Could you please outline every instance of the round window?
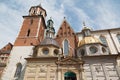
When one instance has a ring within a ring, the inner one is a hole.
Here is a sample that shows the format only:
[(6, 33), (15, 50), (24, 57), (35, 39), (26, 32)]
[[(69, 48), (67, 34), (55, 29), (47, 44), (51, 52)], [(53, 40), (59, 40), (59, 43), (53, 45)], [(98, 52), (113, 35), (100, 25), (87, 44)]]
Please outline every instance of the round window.
[(56, 49), (54, 51), (54, 55), (58, 55), (59, 51), (60, 50)]
[(49, 49), (47, 48), (45, 48), (41, 51), (43, 51), (43, 54), (47, 55), (49, 53)]
[(95, 53), (99, 50), (94, 46), (92, 46), (89, 48), (91, 53)]

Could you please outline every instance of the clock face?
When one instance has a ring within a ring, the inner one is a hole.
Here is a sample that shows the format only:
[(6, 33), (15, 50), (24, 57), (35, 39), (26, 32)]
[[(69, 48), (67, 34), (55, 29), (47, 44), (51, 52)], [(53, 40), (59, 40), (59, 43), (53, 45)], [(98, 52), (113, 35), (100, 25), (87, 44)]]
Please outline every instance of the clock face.
[(93, 46), (92, 46), (88, 49), (90, 49), (90, 52), (94, 54), (95, 53), (98, 51), (97, 47)]

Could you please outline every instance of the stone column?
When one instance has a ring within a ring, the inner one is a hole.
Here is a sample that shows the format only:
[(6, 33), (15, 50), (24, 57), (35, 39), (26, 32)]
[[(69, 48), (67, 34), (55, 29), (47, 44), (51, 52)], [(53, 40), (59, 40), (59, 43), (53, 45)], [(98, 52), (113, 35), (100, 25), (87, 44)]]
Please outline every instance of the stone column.
[(91, 63), (90, 68), (92, 76), (92, 80), (96, 80), (96, 77), (93, 66)]
[(38, 80), (39, 73), (40, 69), (39, 65), (36, 65), (36, 75), (35, 73), (36, 77), (35, 75), (35, 80)]
[(47, 65), (47, 80), (49, 80), (50, 76), (50, 65)]
[(62, 80), (61, 75), (61, 69), (59, 63), (57, 66), (57, 80)]
[(81, 63), (79, 73), (80, 78), (79, 76), (79, 78), (80, 80), (84, 80), (84, 76), (83, 73), (84, 75), (83, 65)]
[(27, 64), (25, 74), (23, 80), (27, 80), (28, 71), (28, 67), (29, 67)]
[(108, 73), (105, 67), (105, 64), (101, 64), (103, 68), (103, 71), (105, 75), (106, 80), (110, 80), (109, 77)]

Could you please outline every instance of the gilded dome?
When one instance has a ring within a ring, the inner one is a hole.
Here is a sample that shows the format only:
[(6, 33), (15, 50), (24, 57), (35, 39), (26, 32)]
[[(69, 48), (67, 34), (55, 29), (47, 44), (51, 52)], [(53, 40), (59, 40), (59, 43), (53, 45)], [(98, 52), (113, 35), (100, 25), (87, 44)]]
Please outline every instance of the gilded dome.
[(90, 44), (94, 43), (92, 44), (97, 43), (101, 43), (100, 40), (92, 36), (86, 36), (88, 37), (84, 37), (81, 41), (78, 42), (78, 47), (82, 46), (83, 45)]

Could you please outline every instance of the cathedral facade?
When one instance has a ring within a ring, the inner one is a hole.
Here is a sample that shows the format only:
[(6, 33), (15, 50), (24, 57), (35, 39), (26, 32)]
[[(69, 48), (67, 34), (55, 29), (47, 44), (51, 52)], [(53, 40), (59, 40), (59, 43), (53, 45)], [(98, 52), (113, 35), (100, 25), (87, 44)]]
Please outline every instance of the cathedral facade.
[(64, 18), (60, 27), (57, 33), (55, 33), (54, 24), (53, 19), (49, 19), (46, 24), (45, 19), (47, 15), (46, 10), (44, 9), (39, 5), (37, 6), (32, 6), (29, 11), (29, 15), (25, 16), (23, 16), (24, 20), (21, 29), (12, 49), (10, 57), (9, 62), (6, 67), (1, 78), (3, 80), (120, 80), (120, 28), (109, 29), (101, 30), (95, 30), (97, 31), (92, 30), (83, 23), (83, 28), (80, 32), (76, 33), (72, 28), (65, 18)]

